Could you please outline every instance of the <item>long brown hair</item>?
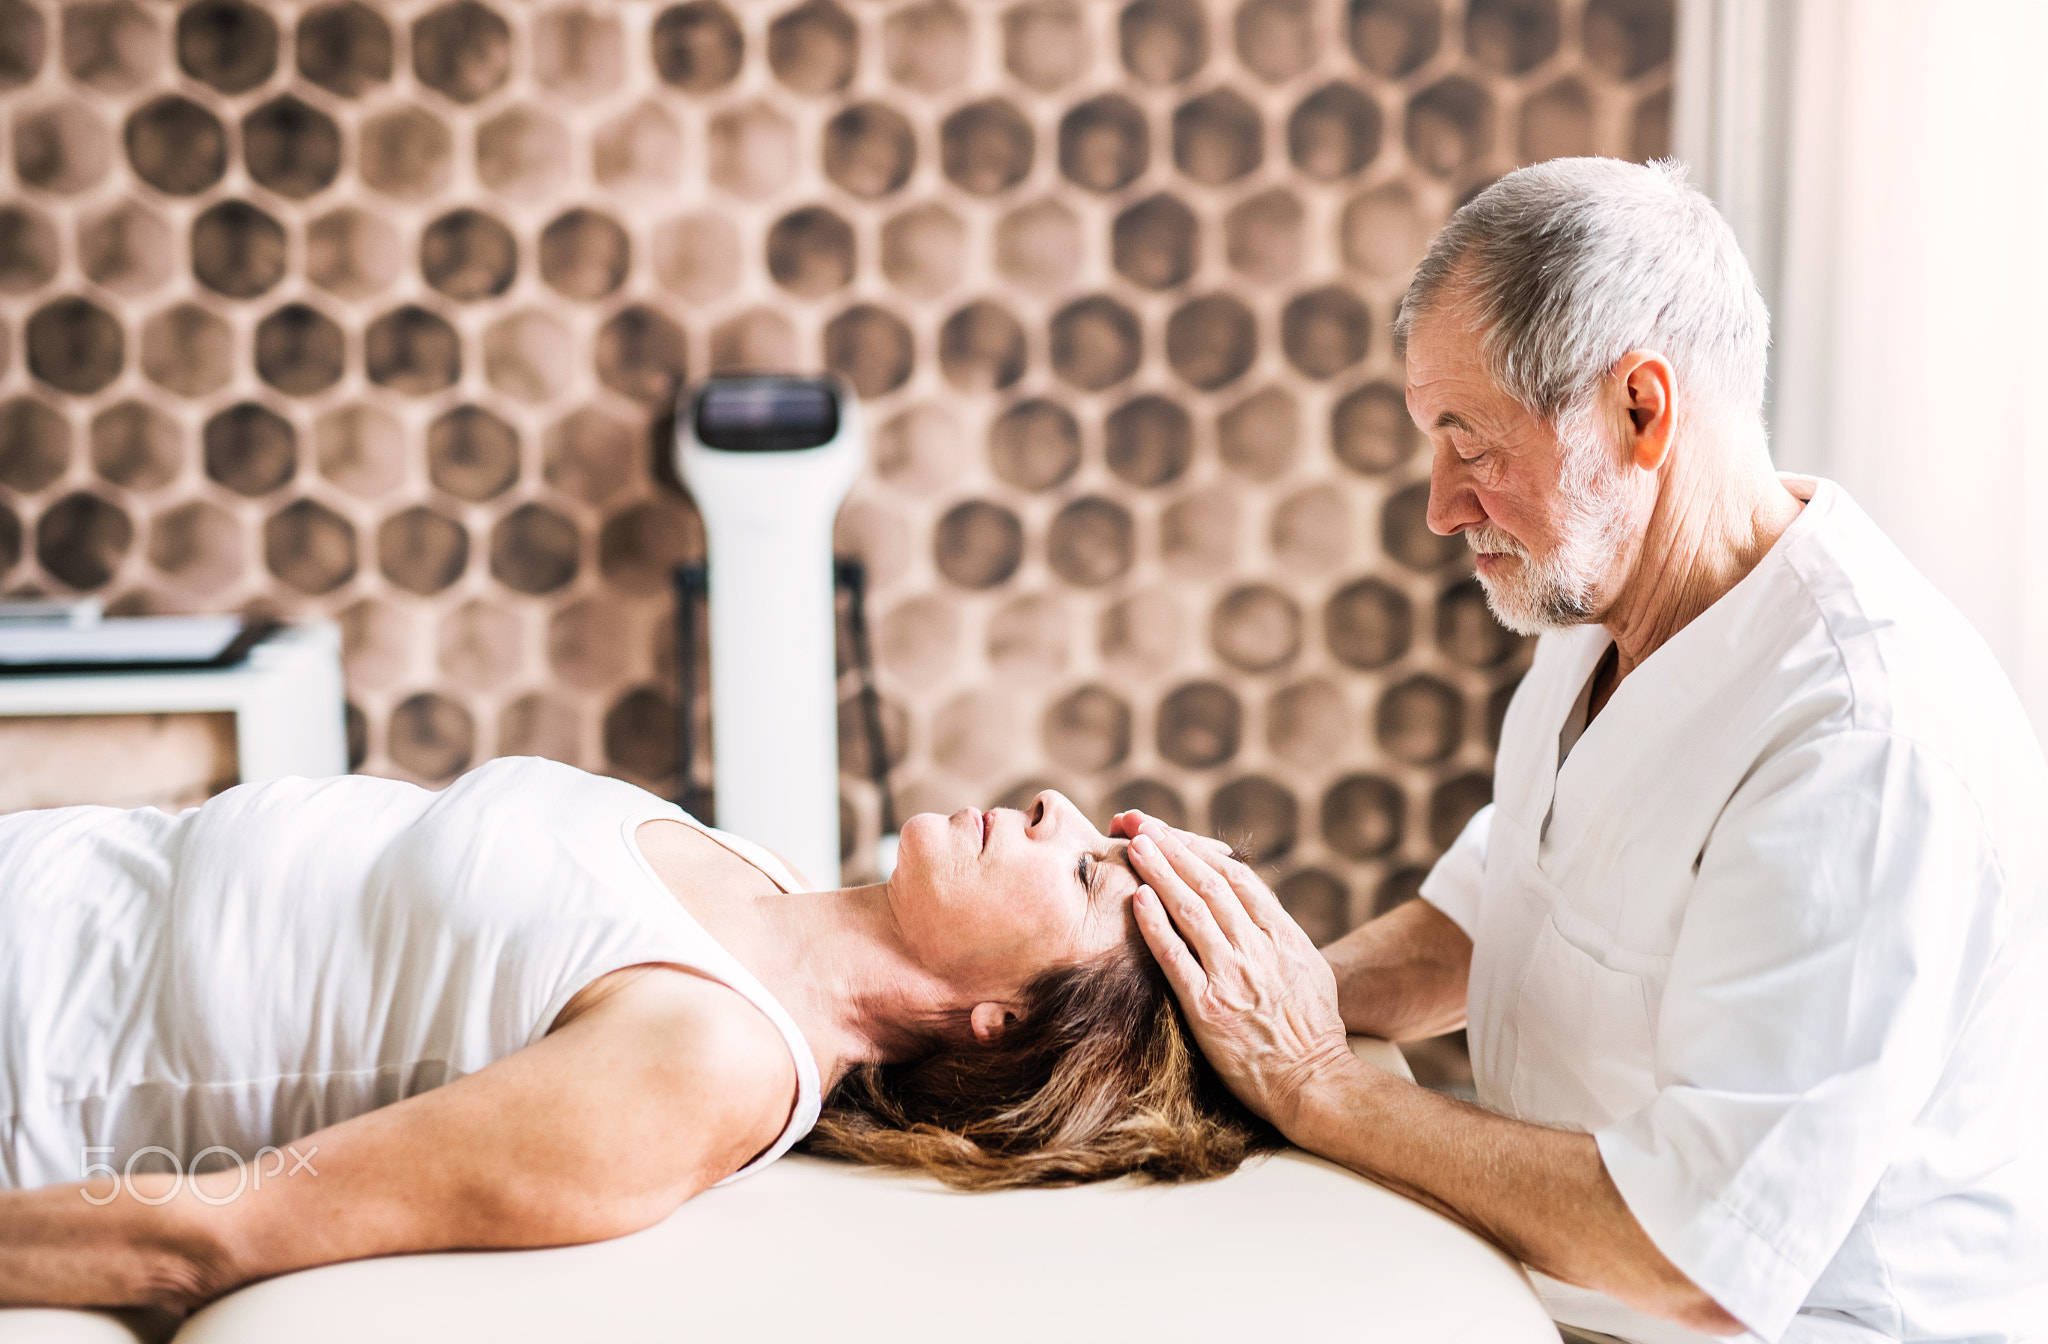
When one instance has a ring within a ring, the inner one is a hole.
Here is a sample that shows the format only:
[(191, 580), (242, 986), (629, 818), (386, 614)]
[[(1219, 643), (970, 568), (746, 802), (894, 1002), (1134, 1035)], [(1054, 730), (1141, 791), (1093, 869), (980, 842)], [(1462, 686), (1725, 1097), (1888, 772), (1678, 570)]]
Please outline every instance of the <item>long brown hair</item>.
[(1075, 1184), (1134, 1174), (1169, 1183), (1229, 1174), (1248, 1156), (1281, 1147), (1280, 1136), (1233, 1097), (1195, 1047), (1179, 1006), (1150, 954), (1135, 940), (1096, 962), (1047, 970), (1026, 986), (1023, 1012), (994, 1042), (973, 1042), (960, 1022), (927, 1037), (928, 1052), (907, 1062), (856, 1066), (834, 1090), (804, 1147), (814, 1153), (928, 1174), (955, 1188), (975, 1190)]

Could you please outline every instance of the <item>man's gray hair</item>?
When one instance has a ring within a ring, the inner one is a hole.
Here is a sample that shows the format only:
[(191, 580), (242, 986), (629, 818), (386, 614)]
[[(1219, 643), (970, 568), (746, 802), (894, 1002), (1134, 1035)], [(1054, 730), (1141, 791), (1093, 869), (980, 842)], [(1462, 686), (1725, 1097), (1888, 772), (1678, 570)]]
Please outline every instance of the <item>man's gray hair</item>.
[(1566, 158), (1511, 172), (1462, 207), (1434, 237), (1402, 301), (1395, 322), (1396, 337), (1405, 343), (1415, 322), (1446, 302), (1468, 309), (1480, 326), (1482, 357), (1498, 386), (1553, 424), (1579, 410), (1621, 356), (1634, 348), (1659, 351), (1674, 365), (1680, 394), (1752, 416), (1761, 412), (1769, 333), (1769, 314), (1732, 230), (1707, 197), (1686, 182), (1684, 166), (1667, 160), (1644, 165), (1604, 158)]

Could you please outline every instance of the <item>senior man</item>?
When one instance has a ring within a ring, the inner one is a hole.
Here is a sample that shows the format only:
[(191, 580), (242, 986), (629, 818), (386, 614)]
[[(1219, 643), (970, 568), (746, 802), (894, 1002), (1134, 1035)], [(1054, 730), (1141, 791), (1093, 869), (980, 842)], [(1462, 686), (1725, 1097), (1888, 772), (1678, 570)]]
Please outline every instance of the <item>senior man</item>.
[[(1209, 1054), (1234, 1088), (1296, 1143), (1414, 1196), (1493, 1238), (1529, 1266), (1559, 1321), (1647, 1344), (1740, 1334), (1769, 1341), (2048, 1339), (2048, 935), (2048, 773), (2015, 696), (1980, 639), (1836, 485), (1774, 473), (1760, 417), (1768, 318), (1731, 231), (1676, 167), (1579, 158), (1511, 173), (1460, 210), (1432, 243), (1402, 304), (1409, 409), (1432, 443), (1430, 526), (1467, 537), (1496, 616), (1542, 640), (1503, 726), (1493, 795), (1411, 901), (1318, 954), (1252, 872), (1134, 812), (1117, 818), (1142, 879), (1138, 920)], [(1344, 1031), (1421, 1038), (1468, 1023), (1481, 1109), (1416, 1088), (1353, 1060)], [(1968, 444), (1928, 444), (1928, 471), (1970, 471)], [(2011, 388), (1955, 388), (1955, 395), (2008, 397)]]

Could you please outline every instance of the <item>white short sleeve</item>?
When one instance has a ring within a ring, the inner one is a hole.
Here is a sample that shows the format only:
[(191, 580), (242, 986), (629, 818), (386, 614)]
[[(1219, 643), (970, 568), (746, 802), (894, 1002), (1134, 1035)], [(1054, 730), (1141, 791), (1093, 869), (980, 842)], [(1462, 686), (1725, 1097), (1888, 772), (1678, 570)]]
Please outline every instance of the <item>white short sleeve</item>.
[(1705, 844), (1656, 1021), (1657, 1098), (1595, 1135), (1606, 1167), (1631, 1211), (1664, 1254), (1698, 1286), (1765, 1340), (1779, 1336), (1841, 1245), (1937, 1082), (1952, 1040), (1994, 957), (2009, 900), (1978, 804), (1951, 769), (1908, 740), (1856, 730), (1796, 745), (1766, 761), (1732, 798)]
[(1448, 916), (1470, 937), (1475, 937), (1479, 899), (1494, 808), (1490, 802), (1471, 818), (1452, 845), (1436, 863), (1420, 888), (1419, 895)]

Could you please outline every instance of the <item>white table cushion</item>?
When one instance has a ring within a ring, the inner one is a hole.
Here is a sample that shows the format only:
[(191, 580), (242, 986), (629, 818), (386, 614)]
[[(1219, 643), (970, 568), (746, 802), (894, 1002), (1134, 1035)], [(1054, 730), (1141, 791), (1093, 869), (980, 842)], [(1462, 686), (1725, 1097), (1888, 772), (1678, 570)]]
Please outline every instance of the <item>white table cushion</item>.
[[(611, 1242), (549, 1250), (409, 1256), (328, 1266), (253, 1285), (216, 1302), (185, 1323), (177, 1344), (394, 1344), (474, 1337), (506, 1342), (573, 1339), (638, 1340), (1031, 1341), (1036, 1344), (1099, 1340), (1426, 1339), (1444, 1344), (1555, 1344), (1557, 1334), (1518, 1266), (1492, 1246), (1424, 1207), (1310, 1155), (1287, 1150), (1216, 1181), (1173, 1186), (1118, 1182), (1066, 1189), (959, 1195), (931, 1181), (801, 1156), (788, 1157), (745, 1181), (700, 1195), (658, 1226)], [(22, 1334), (26, 1322), (0, 1312), (0, 1344), (47, 1339), (131, 1343), (127, 1333)], [(1406, 1072), (1394, 1049), (1377, 1042), (1354, 1047), (1369, 1060)]]

